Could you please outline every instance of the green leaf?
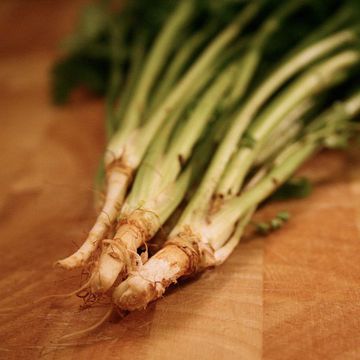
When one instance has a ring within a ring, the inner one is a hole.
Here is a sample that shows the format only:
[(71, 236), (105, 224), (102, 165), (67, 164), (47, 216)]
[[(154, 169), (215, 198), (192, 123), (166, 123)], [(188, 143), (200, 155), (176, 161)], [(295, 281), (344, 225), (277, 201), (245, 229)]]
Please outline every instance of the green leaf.
[(324, 146), (330, 149), (346, 149), (348, 146), (348, 139), (346, 135), (336, 134), (332, 134), (332, 135), (325, 138), (324, 141)]
[(243, 136), (240, 143), (240, 146), (245, 147), (252, 149), (254, 148), (256, 144), (256, 140), (251, 136), (249, 132), (246, 132)]
[(80, 18), (77, 24), (75, 32), (68, 38), (64, 41), (63, 45), (66, 50), (70, 53), (75, 53), (79, 52), (90, 43), (93, 42), (105, 32), (109, 26), (110, 22), (110, 18), (109, 13), (106, 8), (98, 4), (94, 3), (89, 5), (84, 8), (80, 14)]
[(283, 200), (295, 198), (304, 198), (310, 195), (312, 191), (312, 186), (310, 182), (307, 178), (302, 177), (296, 178), (291, 179), (283, 185), (272, 195), (271, 200)]
[(262, 223), (257, 223), (255, 224), (256, 228), (256, 230), (259, 234), (263, 235), (267, 235), (271, 230), (270, 226), (269, 224), (265, 222), (260, 222)]
[(257, 232), (262, 235), (267, 235), (271, 232), (275, 231), (281, 228), (290, 218), (290, 214), (286, 211), (281, 211), (272, 219), (270, 221), (264, 222), (255, 223), (255, 227)]
[(54, 103), (59, 104), (63, 104), (67, 102), (73, 90), (79, 86), (83, 86), (96, 94), (105, 94), (107, 88), (109, 68), (109, 64), (103, 61), (99, 61), (79, 56), (74, 56), (58, 61), (55, 65), (52, 72), (52, 95)]
[(287, 211), (280, 211), (277, 215), (276, 217), (284, 222), (288, 221), (290, 218), (290, 213)]

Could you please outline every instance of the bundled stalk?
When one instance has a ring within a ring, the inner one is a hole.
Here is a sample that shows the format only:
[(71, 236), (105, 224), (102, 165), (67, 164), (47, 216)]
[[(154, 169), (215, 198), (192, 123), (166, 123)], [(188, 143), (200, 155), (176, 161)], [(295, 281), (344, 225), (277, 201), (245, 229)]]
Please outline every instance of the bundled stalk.
[[(91, 265), (88, 282), (81, 287), (93, 294), (108, 294), (117, 309), (130, 311), (146, 307), (148, 303), (162, 296), (168, 287), (180, 279), (221, 264), (230, 256), (239, 242), (256, 209), (287, 181), (304, 162), (323, 148), (340, 146), (348, 141), (358, 129), (354, 122), (360, 111), (360, 93), (358, 89), (347, 91), (347, 84), (358, 75), (360, 60), (358, 16), (351, 3), (346, 3), (318, 27), (296, 42), (286, 30), (299, 13), (312, 11), (313, 2), (292, 0), (275, 7), (272, 0), (255, 1), (243, 6), (231, 2), (221, 5), (211, 0), (169, 2), (157, 0), (164, 11), (160, 21), (152, 23), (151, 10), (139, 0), (132, 0), (121, 15), (111, 13), (103, 3), (95, 31), (79, 32), (76, 42), (81, 44), (81, 50), (108, 59), (109, 71), (106, 102), (108, 144), (103, 161), (105, 181), (105, 199), (101, 212), (83, 245), (72, 255), (58, 262), (61, 267), (69, 269)], [(177, 209), (181, 214), (161, 249), (149, 259), (147, 251), (141, 252)], [(105, 47), (98, 46), (96, 35), (107, 28), (110, 35)], [(141, 13), (144, 9), (144, 31), (135, 31), (135, 16)], [(281, 213), (273, 223), (275, 229), (288, 218)]]
[(180, 220), (162, 249), (137, 271), (131, 275), (113, 291), (113, 302), (119, 309), (132, 311), (143, 308), (150, 302), (162, 296), (168, 286), (182, 277), (191, 276), (210, 267), (221, 264), (228, 258), (239, 242), (245, 227), (249, 222), (254, 211), (259, 205), (288, 179), (300, 165), (320, 149), (333, 141), (342, 141), (347, 138), (351, 129), (350, 120), (360, 113), (360, 91), (353, 96), (341, 103), (337, 103), (313, 121), (312, 126), (305, 128), (302, 135), (294, 142), (284, 147), (265, 172), (261, 172), (253, 182), (240, 196), (236, 196), (223, 203), (221, 209), (214, 213), (209, 212), (200, 219), (194, 214), (192, 222), (184, 222)]
[[(178, 186), (175, 181), (181, 168), (181, 163), (187, 162), (196, 141), (217, 105), (224, 96), (230, 83), (234, 79), (235, 71), (239, 67), (239, 59), (236, 64), (229, 65), (199, 101), (196, 105), (193, 114), (176, 134), (165, 153), (161, 153), (163, 147), (155, 144), (155, 152), (151, 151), (151, 162), (144, 161), (146, 167), (151, 166), (155, 171), (149, 172), (140, 168), (138, 177), (139, 181), (135, 181), (133, 188), (121, 212), (114, 239), (103, 241), (102, 251), (95, 271), (92, 277), (91, 288), (92, 292), (105, 292), (114, 284), (120, 273), (123, 277), (136, 267), (138, 257), (136, 253), (137, 249), (151, 239), (170, 215), (184, 195), (184, 191), (180, 191), (179, 196), (176, 196), (177, 190), (186, 189)], [(247, 87), (259, 61), (264, 42), (276, 29), (282, 18), (298, 8), (298, 2), (292, 1), (285, 7), (278, 11), (266, 21), (252, 41), (252, 45), (241, 58), (241, 69), (246, 75), (238, 78), (234, 85), (227, 101), (222, 105), (222, 112), (230, 112), (234, 103), (238, 103)], [(163, 214), (161, 208), (165, 201), (167, 212)], [(156, 191), (154, 196), (154, 189), (160, 189), (160, 194)], [(177, 200), (172, 202), (170, 194)]]
[[(120, 213), (119, 219), (114, 237), (110, 240), (104, 240), (98, 265), (93, 274), (91, 286), (93, 292), (103, 292), (108, 290), (114, 283), (120, 274), (124, 275), (136, 267), (138, 260), (137, 249), (151, 239), (179, 204), (183, 197), (190, 183), (192, 173), (199, 165), (195, 158), (188, 163), (194, 148), (221, 99), (226, 93), (233, 78), (234, 68), (230, 65), (201, 97), (191, 114), (174, 134), (175, 140), (169, 143), (169, 139), (174, 119), (167, 123), (165, 128), (158, 136), (139, 170), (137, 177)], [(202, 153), (203, 160), (207, 158), (207, 153)], [(176, 118), (180, 117), (184, 114), (180, 113)]]
[(250, 5), (241, 12), (230, 25), (221, 32), (203, 51), (200, 56), (152, 114), (146, 120), (144, 124), (141, 122), (146, 104), (150, 90), (161, 70), (161, 64), (163, 64), (172, 48), (172, 43), (190, 19), (194, 9), (193, 2), (186, 0), (179, 3), (172, 16), (167, 20), (154, 45), (145, 64), (132, 99), (126, 112), (121, 126), (112, 136), (109, 142), (104, 160), (106, 175), (106, 195), (103, 207), (88, 237), (78, 251), (69, 257), (57, 262), (60, 266), (68, 269), (83, 266), (97, 248), (100, 241), (104, 238), (118, 216), (126, 193), (134, 173), (144, 156), (146, 151), (160, 126), (165, 122), (169, 115), (191, 89), (194, 82), (199, 81), (204, 74), (224, 48), (237, 36), (240, 31), (254, 15), (258, 7), (256, 3)]
[[(268, 175), (264, 189), (273, 186), (257, 201), (243, 209), (244, 199), (237, 197), (252, 166), (256, 161), (257, 156), (273, 133), (295, 106), (303, 106), (302, 102), (343, 81), (346, 76), (346, 69), (359, 63), (360, 58), (358, 50), (346, 50), (314, 66), (291, 83), (265, 108), (246, 131), (244, 131), (259, 108), (273, 92), (279, 86), (295, 73), (314, 61), (344, 44), (342, 38), (345, 34), (345, 42), (350, 33), (342, 32), (340, 36), (341, 41), (334, 46), (333, 39), (339, 40), (338, 34), (314, 44), (298, 53), (285, 64), (259, 86), (236, 117), (224, 140), (221, 144), (210, 165), (202, 183), (171, 234), (163, 249), (156, 254), (136, 273), (132, 275), (115, 289), (113, 296), (114, 303), (123, 310), (132, 310), (145, 307), (147, 303), (161, 296), (169, 284), (176, 282), (179, 277), (191, 275), (208, 267), (213, 266), (224, 261), (234, 248), (244, 229), (257, 205), (273, 192), (293, 173), (288, 169), (295, 169), (318, 148), (317, 142), (304, 146), (303, 150), (289, 158), (284, 164), (285, 170), (281, 167), (281, 176), (276, 178), (277, 171)], [(357, 114), (354, 108), (345, 115), (351, 118)], [(286, 143), (282, 146), (285, 154), (295, 145), (291, 144), (287, 150)], [(356, 98), (349, 100), (350, 104), (356, 102)], [(357, 38), (352, 32), (349, 38)], [(345, 102), (344, 108), (349, 108)], [(233, 238), (228, 240), (234, 232)], [(227, 246), (222, 248), (227, 241)]]

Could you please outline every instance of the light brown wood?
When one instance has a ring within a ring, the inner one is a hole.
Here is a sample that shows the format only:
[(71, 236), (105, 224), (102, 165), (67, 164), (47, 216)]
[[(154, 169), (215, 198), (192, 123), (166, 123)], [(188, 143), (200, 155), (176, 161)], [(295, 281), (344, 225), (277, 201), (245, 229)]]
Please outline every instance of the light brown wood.
[[(106, 311), (106, 306), (79, 311), (80, 299), (75, 298), (55, 303), (45, 303), (29, 311), (15, 313), (11, 316), (0, 315), (0, 359), (7, 359), (241, 359), (279, 359), (359, 359), (360, 275), (359, 249), (360, 191), (359, 156), (327, 153), (319, 156), (304, 169), (318, 184), (313, 195), (305, 200), (276, 204), (262, 210), (259, 217), (267, 217), (284, 208), (290, 209), (294, 217), (285, 228), (266, 238), (249, 238), (241, 244), (226, 264), (195, 279), (175, 286), (165, 297), (145, 310), (133, 313), (121, 320), (105, 324), (99, 331), (61, 345), (57, 344), (59, 337), (92, 324)], [(0, 194), (0, 307), (25, 303), (45, 295), (71, 291), (79, 285), (80, 272), (65, 272), (51, 268), (54, 261), (68, 254), (80, 244), (94, 219), (92, 180), (103, 146), (103, 116), (102, 101), (95, 99), (79, 99), (64, 108), (53, 107), (49, 100), (48, 78), (58, 42), (70, 29), (80, 5), (87, 1), (2, 0), (0, 4), (0, 185), (2, 190)]]
[(358, 151), (351, 154), (321, 154), (307, 167), (306, 172), (317, 179), (318, 186), (310, 198), (292, 203), (288, 205), (293, 215), (293, 222), (281, 231), (268, 237), (266, 241), (264, 263), (264, 359), (360, 359), (360, 230), (360, 160)]

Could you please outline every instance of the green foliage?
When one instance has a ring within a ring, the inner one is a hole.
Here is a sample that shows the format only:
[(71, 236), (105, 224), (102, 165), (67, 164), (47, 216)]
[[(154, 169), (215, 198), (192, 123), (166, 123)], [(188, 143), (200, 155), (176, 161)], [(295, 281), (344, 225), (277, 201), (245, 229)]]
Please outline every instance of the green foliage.
[(129, 0), (124, 11), (124, 16), (130, 18), (134, 24), (141, 24), (141, 27), (146, 29), (147, 33), (154, 35), (158, 31), (169, 15), (171, 11), (175, 8), (177, 1), (171, 0), (155, 0), (151, 1), (145, 0)]
[(289, 212), (285, 211), (280, 211), (274, 218), (269, 221), (265, 222), (255, 223), (256, 230), (259, 234), (263, 235), (267, 235), (271, 232), (279, 229), (290, 219), (290, 215)]
[(240, 146), (245, 147), (252, 149), (254, 148), (256, 144), (256, 140), (249, 134), (251, 133), (245, 133), (241, 140)]
[(52, 95), (53, 101), (57, 104), (62, 104), (68, 101), (73, 90), (81, 86), (85, 87), (92, 92), (99, 95), (105, 94), (107, 88), (109, 75), (110, 57), (110, 30), (111, 18), (110, 14), (104, 6), (99, 3), (92, 3), (83, 8), (81, 13), (74, 32), (63, 42), (62, 46), (65, 51), (65, 55), (55, 63), (52, 72)]
[(52, 76), (52, 91), (53, 101), (57, 104), (63, 104), (67, 102), (73, 90), (80, 86), (84, 86), (96, 94), (104, 94), (106, 91), (108, 82), (109, 64), (105, 61), (101, 61), (81, 56), (76, 56), (76, 55), (61, 60), (56, 63), (53, 69)]
[(348, 144), (348, 138), (342, 134), (333, 134), (324, 139), (324, 146), (329, 149), (343, 149), (347, 148)]
[(288, 181), (284, 184), (272, 195), (271, 200), (282, 200), (304, 198), (310, 195), (312, 191), (312, 187), (311, 183), (307, 178), (303, 177), (299, 177), (297, 178), (293, 178)]
[(80, 14), (80, 17), (77, 24), (75, 32), (71, 36), (65, 40), (63, 45), (67, 52), (71, 53), (76, 53), (81, 52), (83, 48), (88, 46), (90, 42), (93, 43), (107, 31), (109, 27), (110, 21), (110, 15), (104, 6), (96, 3), (92, 3), (84, 8)]
[[(127, 73), (129, 66), (128, 61), (131, 45), (141, 26), (147, 48), (151, 46), (151, 41), (147, 39), (153, 40), (178, 2), (174, 0), (155, 0), (150, 2), (146, 0), (129, 0), (123, 9), (116, 7), (116, 0), (92, 3), (83, 9), (73, 33), (63, 42), (64, 56), (55, 65), (52, 74), (52, 86), (53, 98), (57, 104), (65, 103), (69, 98), (72, 91), (79, 86), (84, 86), (97, 94), (106, 95), (106, 87), (109, 83), (109, 69), (114, 53), (111, 49), (111, 39), (121, 32), (122, 40), (118, 46), (122, 48), (117, 52), (122, 54), (122, 65), (120, 70), (123, 75)], [(196, 0), (196, 9), (193, 21), (189, 26), (189, 31), (207, 25), (210, 19), (213, 24), (214, 31), (230, 21), (236, 13), (235, 9), (243, 6), (243, 1), (229, 0), (224, 2)], [(179, 47), (182, 41), (186, 41), (186, 34), (183, 34), (183, 38), (179, 39)]]

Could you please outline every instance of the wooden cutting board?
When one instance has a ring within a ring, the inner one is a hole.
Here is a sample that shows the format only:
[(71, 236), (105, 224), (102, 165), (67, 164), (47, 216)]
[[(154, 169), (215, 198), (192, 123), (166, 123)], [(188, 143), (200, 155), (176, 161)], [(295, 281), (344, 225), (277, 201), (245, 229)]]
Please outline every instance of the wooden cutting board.
[[(360, 196), (360, 155), (355, 150), (352, 154), (323, 153), (304, 167), (303, 171), (313, 179), (316, 185), (313, 195), (305, 200), (273, 204), (263, 209), (258, 216), (266, 218), (283, 209), (291, 210), (292, 220), (285, 228), (265, 238), (251, 236), (244, 240), (226, 264), (195, 279), (175, 286), (164, 298), (140, 312), (133, 313), (121, 320), (115, 319), (94, 333), (80, 339), (58, 344), (59, 337), (92, 324), (107, 310), (105, 305), (80, 311), (81, 300), (76, 298), (54, 303), (45, 303), (29, 311), (0, 316), (0, 359), (261, 359), (360, 359)], [(51, 268), (54, 261), (72, 252), (81, 242), (94, 219), (92, 179), (104, 144), (102, 125), (103, 111), (101, 101), (94, 99), (78, 99), (64, 108), (53, 107), (49, 99), (48, 78), (58, 42), (70, 30), (82, 1), (16, 0), (1, 0), (0, 7), (0, 186), (0, 281), (1, 307), (27, 303), (44, 295), (71, 291), (79, 285), (80, 272), (67, 273)]]

